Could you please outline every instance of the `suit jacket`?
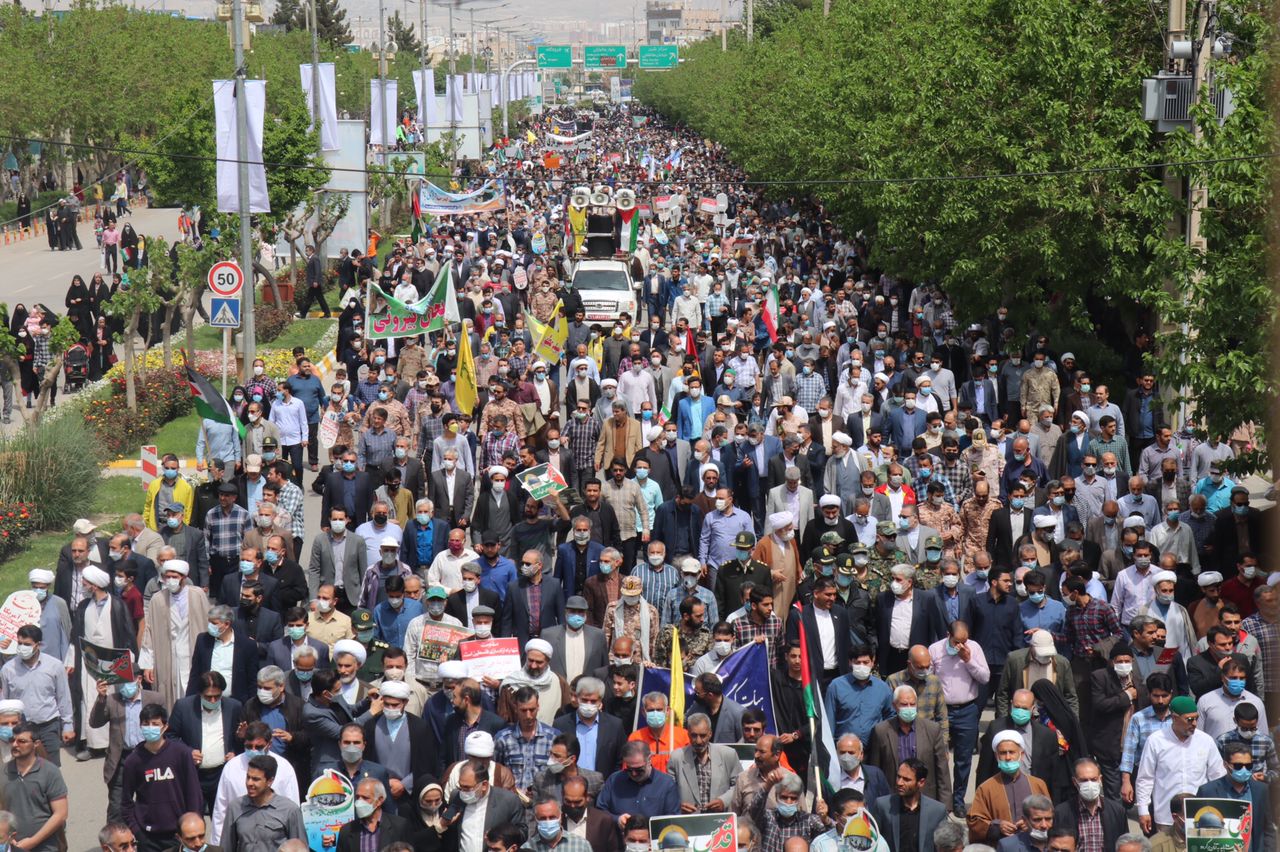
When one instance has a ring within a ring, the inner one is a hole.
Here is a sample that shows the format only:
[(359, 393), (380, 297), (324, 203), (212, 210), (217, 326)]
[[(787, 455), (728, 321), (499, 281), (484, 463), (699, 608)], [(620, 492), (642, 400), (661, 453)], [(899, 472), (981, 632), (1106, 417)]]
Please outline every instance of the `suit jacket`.
[[(936, 598), (924, 590), (914, 589), (912, 596), (912, 619), (908, 642), (908, 648), (918, 644), (927, 646), (946, 636), (946, 625), (936, 603)], [(888, 664), (886, 657), (890, 650), (890, 630), (895, 596), (889, 591), (882, 591), (877, 598), (877, 646), (881, 671), (885, 671)]]
[[(810, 670), (816, 677), (826, 669), (823, 656), (813, 604), (809, 603), (798, 613), (793, 610), (788, 616), (786, 623), (786, 643), (780, 643), (776, 651), (780, 659), (785, 655), (785, 650), (791, 641), (800, 641), (800, 627), (803, 623), (810, 660)], [(847, 608), (836, 605), (830, 609), (834, 630), (835, 646), (835, 668), (838, 675), (848, 674), (851, 669), (848, 654), (852, 641)]]
[(996, 398), (997, 390), (994, 382), (989, 379), (982, 379), (980, 383), (984, 386), (983, 403), (983, 408), (979, 411), (976, 406), (978, 380), (972, 380), (962, 383), (959, 393), (959, 407), (963, 408), (967, 405), (973, 409), (975, 415), (979, 417), (988, 425), (999, 416), (999, 406)]
[[(860, 409), (847, 417), (845, 423), (845, 431), (852, 440), (852, 446), (855, 450), (865, 444), (868, 435), (864, 433), (861, 410)], [(871, 412), (871, 431), (882, 431), (884, 423), (882, 414), (876, 412)]]
[[(524, 807), (516, 793), (491, 784), (488, 796), (488, 800), (483, 828), (485, 833), (497, 826), (508, 824), (518, 827), (527, 835), (527, 828)], [(450, 849), (458, 848), (461, 818), (445, 833), (443, 848)], [(464, 814), (467, 806), (462, 802), (456, 790), (446, 805), (446, 815)]]
[(918, 533), (915, 549), (911, 547), (907, 534), (903, 533), (898, 534), (895, 540), (896, 547), (908, 556), (908, 561), (917, 564), (925, 562), (926, 541), (929, 537), (936, 536), (940, 537), (940, 533), (935, 529), (922, 524), (917, 524)]
[(674, 500), (668, 500), (659, 505), (655, 511), (655, 518), (651, 533), (651, 540), (660, 540), (666, 543), (668, 557), (682, 553), (697, 554), (699, 549), (703, 515), (702, 510), (695, 504), (691, 504), (689, 511), (691, 515), (689, 525), (690, 540), (678, 541), (676, 514), (677, 508)]
[[(462, 717), (459, 713), (453, 712), (445, 722), (441, 739), (441, 763), (446, 767), (464, 757), (458, 741), (459, 730), (463, 724)], [(507, 722), (495, 713), (486, 709), (482, 709), (476, 725), (476, 730), (482, 730), (492, 735), (496, 734), (508, 726)]]
[[(193, 750), (202, 750), (201, 697), (197, 694), (187, 696), (176, 701), (170, 715), (167, 736), (180, 741)], [(228, 697), (225, 693), (221, 703), (224, 747), (226, 752), (238, 752), (235, 734), (243, 717), (243, 704), (234, 698)]]
[[(104, 764), (104, 779), (109, 785), (113, 780), (116, 769), (125, 755), (124, 748), (125, 704), (117, 692), (109, 691), (106, 696), (98, 696), (95, 700), (90, 712), (89, 724), (93, 727), (99, 727), (104, 724), (110, 725), (109, 738)], [(152, 703), (164, 704), (164, 698), (160, 693), (142, 688), (139, 699), (142, 707)]]
[[(467, 610), (467, 594), (464, 589), (450, 594), (446, 601), (445, 613), (456, 618), (464, 625), (469, 624), (469, 616)], [(502, 613), (502, 599), (496, 591), (482, 587), (477, 587), (478, 605), (488, 606), (498, 614)]]
[(890, 417), (891, 440), (889, 441), (897, 450), (900, 458), (910, 454), (912, 442), (916, 436), (923, 434), (926, 428), (926, 413), (918, 406), (914, 411), (909, 413), (903, 408), (896, 409)]
[(642, 438), (642, 425), (633, 417), (628, 417), (626, 421), (623, 446), (615, 446), (615, 430), (612, 417), (605, 421), (602, 427), (595, 451), (596, 469), (606, 469), (615, 457), (622, 457), (629, 466), (631, 461), (644, 445)]
[(586, 825), (586, 838), (594, 852), (618, 852), (622, 849), (621, 837), (616, 820), (611, 815), (588, 804), (585, 815)]
[[(966, 625), (973, 626), (972, 615), (976, 593), (971, 585), (961, 582), (957, 587), (958, 598), (957, 615), (956, 620), (964, 621)], [(935, 598), (943, 624), (949, 627), (951, 621), (947, 614), (947, 590), (943, 585), (939, 585), (928, 592)]]
[(914, 850), (903, 849), (898, 842), (898, 834), (902, 809), (900, 796), (892, 794), (875, 800), (870, 806), (871, 813), (893, 852), (930, 852), (933, 848), (933, 833), (947, 818), (947, 808), (938, 801), (926, 796), (921, 797), (919, 807), (918, 849)]
[[(767, 480), (765, 484), (765, 489), (771, 489), (785, 484), (785, 475), (787, 467), (785, 457), (781, 451), (768, 456)], [(812, 489), (813, 485), (811, 467), (804, 458), (797, 453), (795, 457), (795, 463), (801, 474), (801, 486)]]
[[(1216, 512), (1214, 527), (1209, 541), (1215, 546), (1213, 555), (1217, 570), (1227, 579), (1236, 576), (1239, 552), (1236, 524), (1231, 508), (1227, 507)], [(1256, 553), (1266, 552), (1268, 538), (1262, 514), (1259, 510), (1250, 508), (1246, 521), (1251, 549)]]
[[(621, 751), (630, 733), (629, 724), (602, 710), (596, 717), (598, 726), (596, 760), (594, 769), (607, 779), (610, 774), (621, 766)], [(556, 717), (553, 722), (553, 728), (562, 733), (575, 733), (577, 720), (577, 711), (570, 711)]]
[[(234, 640), (232, 670), (232, 682), (229, 686), (230, 695), (242, 704), (256, 693), (257, 675), (259, 667), (259, 653), (258, 644), (254, 638), (248, 635), (240, 624), (234, 622), (232, 626)], [(192, 656), (190, 674), (186, 696), (197, 696), (200, 691), (200, 676), (210, 670), (214, 639), (206, 631), (196, 638)]]
[[(401, 560), (411, 568), (414, 572), (424, 574), (429, 566), (420, 563), (416, 542), (418, 533), (421, 528), (415, 516), (404, 525), (403, 532), (401, 554)], [(430, 522), (430, 533), (433, 557), (447, 549), (447, 540), (450, 528), (445, 522), (434, 516)]]
[(470, 517), (473, 508), (474, 492), (472, 485), (472, 476), (459, 467), (455, 468), (454, 487), (450, 494), (444, 470), (432, 470), (429, 477), (427, 495), (432, 501), (434, 509), (434, 517), (446, 521), (450, 529), (457, 528), (459, 520)]
[[(1252, 800), (1253, 831), (1248, 852), (1263, 852), (1267, 850), (1275, 849), (1275, 826), (1271, 824), (1269, 813), (1270, 802), (1267, 784), (1251, 778), (1248, 782), (1248, 790)], [(1230, 776), (1224, 776), (1199, 786), (1196, 794), (1198, 798), (1238, 799)]]
[[(221, 601), (226, 602), (228, 606), (238, 607), (242, 582), (240, 572), (236, 570), (223, 577), (221, 589), (217, 590)], [(263, 605), (268, 607), (273, 599), (279, 582), (275, 577), (269, 575), (264, 571), (260, 571), (257, 580), (263, 587)]]
[(1132, 703), (1127, 693), (1123, 691), (1119, 677), (1109, 666), (1091, 672), (1090, 681), (1092, 718), (1085, 728), (1088, 733), (1089, 745), (1095, 758), (1116, 763), (1120, 761), (1125, 728), (1130, 708), (1136, 712), (1150, 703), (1145, 685), (1135, 669), (1132, 680), (1138, 696)]
[[(741, 772), (741, 764), (735, 751), (728, 746), (711, 744), (709, 757), (711, 780), (708, 800), (722, 799), (727, 809), (732, 788)], [(674, 750), (670, 758), (667, 771), (677, 781), (682, 801), (704, 803), (699, 793), (700, 788), (692, 745)]]
[[(292, 660), (292, 642), (286, 637), (282, 637), (269, 643), (266, 648), (265, 664), (275, 665), (287, 673), (291, 672), (293, 667)], [(329, 668), (329, 650), (326, 644), (310, 637), (304, 637), (304, 641), (315, 649), (317, 659), (316, 668)]]
[[(401, 842), (410, 842), (414, 836), (413, 827), (409, 820), (396, 814), (387, 812), (385, 806), (378, 823), (378, 840), (380, 849), (388, 845)], [(342, 826), (339, 832), (336, 845), (337, 852), (360, 852), (361, 830), (361, 821), (356, 818)]]
[[(801, 485), (798, 489), (798, 520), (796, 528), (796, 535), (798, 539), (802, 539), (809, 523), (813, 521), (815, 516), (814, 508), (815, 506), (814, 493), (811, 488)], [(785, 483), (774, 487), (769, 490), (766, 502), (766, 515), (776, 512), (788, 511), (787, 487)], [(805, 466), (801, 464), (801, 469), (804, 470)]]
[[(348, 518), (348, 529), (351, 530), (368, 520), (375, 485), (367, 471), (357, 471), (354, 477), (354, 514)], [(342, 472), (332, 471), (325, 475), (321, 512), (322, 524), (327, 527), (331, 509), (341, 493), (340, 482), (343, 476)]]
[[(1012, 526), (1010, 520), (1011, 509), (1007, 505), (992, 513), (988, 529), (987, 549), (992, 555), (993, 565), (1010, 566), (1015, 562), (1014, 542), (1012, 535)], [(1029, 535), (1032, 530), (1032, 509), (1023, 507), (1023, 535)]]
[[(280, 614), (264, 606), (259, 608), (253, 638), (258, 642), (260, 659), (266, 659), (269, 644), (283, 636), (283, 624)], [(248, 630), (248, 623), (245, 619), (240, 607), (234, 607), (236, 623)]]
[[(1101, 801), (1101, 817), (1103, 832), (1103, 849), (1116, 849), (1116, 841), (1118, 837), (1128, 832), (1128, 821), (1125, 808), (1119, 801), (1103, 797)], [(1076, 829), (1077, 836), (1080, 813), (1078, 796), (1072, 796), (1056, 806), (1054, 813), (1054, 824)]]
[[(586, 624), (583, 628), (584, 636), (584, 653), (581, 674), (589, 674), (599, 667), (607, 665), (609, 656), (603, 630)], [(565, 644), (567, 627), (561, 623), (543, 629), (540, 637), (551, 644), (553, 651), (551, 662), (552, 671), (570, 681), (565, 669)]]
[[(404, 727), (408, 732), (408, 748), (410, 752), (410, 767), (413, 774), (413, 789), (407, 791), (405, 801), (417, 802), (417, 793), (422, 787), (440, 777), (442, 763), (439, 744), (431, 727), (422, 717), (406, 712), (403, 717)], [(375, 729), (381, 715), (370, 718), (363, 726), (366, 744), (365, 757), (386, 766), (385, 755), (380, 756), (376, 744)]]
[[(577, 558), (575, 552), (576, 544), (571, 540), (557, 547), (553, 576), (560, 583), (566, 598), (583, 594), (583, 590), (576, 587), (575, 567)], [(599, 557), (605, 546), (599, 542), (590, 539), (586, 549), (586, 580), (599, 573)]]
[[(293, 767), (300, 779), (310, 778), (311, 754), (310, 734), (303, 721), (303, 709), (304, 703), (300, 697), (291, 694), (286, 690), (283, 696), (283, 702), (279, 708), (285, 719), (285, 728), (292, 733), (292, 739), (285, 747), (285, 757)], [(243, 718), (247, 722), (259, 721), (263, 714), (263, 707), (256, 695), (244, 704)]]
[[(941, 802), (952, 802), (952, 777), (948, 767), (948, 744), (938, 723), (919, 716), (914, 723), (917, 756), (929, 768), (923, 795)], [(900, 727), (897, 719), (889, 719), (876, 724), (872, 731), (867, 751), (867, 761), (880, 769), (887, 777), (891, 773), (896, 777), (900, 735)]]
[[(502, 615), (502, 635), (517, 638), (522, 649), (528, 640), (536, 637), (531, 631), (531, 616), (528, 606), (527, 590), (529, 585), (521, 577), (508, 584)], [(559, 580), (544, 573), (541, 580), (540, 631), (554, 625), (563, 623), (565, 598)]]
[[(343, 555), (343, 591), (352, 607), (358, 606), (368, 559), (367, 547), (363, 538), (348, 530), (345, 539), (345, 547)], [(312, 541), (309, 568), (312, 582), (317, 585), (334, 583), (336, 569), (328, 534), (322, 531)]]
[[(1024, 683), (1030, 652), (1030, 648), (1019, 648), (1009, 654), (999, 675), (995, 693), (997, 718), (1008, 714), (1011, 706), (1012, 695), (1017, 689), (1030, 688), (1030, 684)], [(1080, 713), (1078, 695), (1069, 661), (1061, 653), (1054, 656), (1055, 683), (1069, 706), (1077, 715)]]

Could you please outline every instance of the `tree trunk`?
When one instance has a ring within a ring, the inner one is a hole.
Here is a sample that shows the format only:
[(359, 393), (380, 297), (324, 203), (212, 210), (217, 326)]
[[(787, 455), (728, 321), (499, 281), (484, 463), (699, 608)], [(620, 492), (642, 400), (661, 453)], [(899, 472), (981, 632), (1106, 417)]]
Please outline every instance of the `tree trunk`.
[(173, 364), (171, 338), (171, 324), (178, 305), (177, 298), (166, 302), (162, 314), (163, 320), (161, 329), (162, 341), (163, 364), (166, 370), (173, 370)]
[(135, 377), (135, 337), (139, 318), (141, 313), (140, 309), (135, 309), (129, 317), (123, 337), (125, 352), (125, 361), (126, 403), (129, 410), (136, 412), (137, 408), (137, 399)]
[(52, 390), (62, 369), (63, 355), (59, 354), (52, 359), (45, 367), (45, 371), (38, 388), (38, 396), (36, 405), (32, 412), (31, 424), (35, 426), (39, 425), (43, 413), (49, 405), (52, 395)]
[(202, 289), (187, 289), (187, 296), (182, 309), (182, 315), (185, 326), (185, 347), (189, 357), (193, 357), (195, 349), (194, 344), (194, 318), (196, 314), (196, 307), (201, 296)]

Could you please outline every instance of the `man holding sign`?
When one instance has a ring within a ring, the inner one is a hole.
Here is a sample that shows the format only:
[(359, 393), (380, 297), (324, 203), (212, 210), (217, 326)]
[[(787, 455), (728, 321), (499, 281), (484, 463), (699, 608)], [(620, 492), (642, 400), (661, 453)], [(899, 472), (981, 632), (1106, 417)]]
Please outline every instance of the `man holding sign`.
[(83, 596), (73, 615), (72, 635), (76, 638), (74, 663), (68, 667), (68, 673), (78, 671), (79, 676), (76, 683), (77, 707), (83, 735), (82, 749), (76, 755), (78, 760), (89, 759), (88, 749), (102, 750), (109, 746), (108, 726), (90, 727), (88, 720), (97, 697), (96, 680), (109, 678), (109, 672), (86, 665), (83, 645), (90, 643), (104, 649), (125, 649), (136, 653), (136, 633), (126, 605), (122, 598), (108, 593), (113, 581), (105, 570), (90, 564), (82, 572)]

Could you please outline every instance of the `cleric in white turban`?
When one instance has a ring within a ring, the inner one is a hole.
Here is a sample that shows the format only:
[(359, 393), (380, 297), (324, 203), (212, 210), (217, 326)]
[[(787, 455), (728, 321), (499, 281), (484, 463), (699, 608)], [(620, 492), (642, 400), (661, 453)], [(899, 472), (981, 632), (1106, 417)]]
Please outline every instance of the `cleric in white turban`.
[(550, 726), (570, 695), (568, 685), (564, 678), (552, 671), (550, 665), (553, 654), (551, 643), (539, 638), (529, 639), (525, 646), (525, 663), (522, 669), (506, 677), (502, 682), (499, 697), (499, 714), (507, 718), (515, 718), (514, 693), (523, 687), (532, 687), (538, 694), (539, 706), (538, 719)]

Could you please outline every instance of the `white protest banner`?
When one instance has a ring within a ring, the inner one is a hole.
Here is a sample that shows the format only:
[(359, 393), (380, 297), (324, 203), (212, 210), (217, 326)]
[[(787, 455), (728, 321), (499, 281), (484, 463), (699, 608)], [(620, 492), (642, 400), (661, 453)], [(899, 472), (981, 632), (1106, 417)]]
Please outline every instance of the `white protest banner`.
[(458, 648), (461, 659), (468, 664), (467, 677), (478, 680), (489, 677), (499, 681), (521, 669), (519, 640), (512, 638), (490, 638), (492, 639), (464, 641), (460, 643)]

